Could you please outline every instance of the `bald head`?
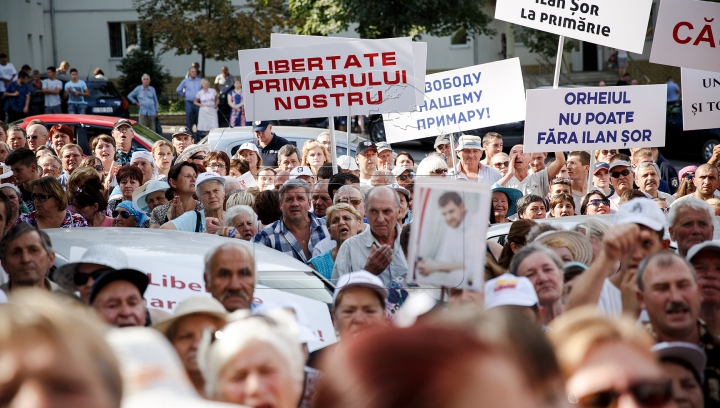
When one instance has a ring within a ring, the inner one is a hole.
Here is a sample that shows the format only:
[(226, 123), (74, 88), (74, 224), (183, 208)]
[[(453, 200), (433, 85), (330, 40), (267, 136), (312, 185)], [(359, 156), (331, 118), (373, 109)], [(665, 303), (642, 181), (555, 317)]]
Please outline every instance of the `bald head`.
[(368, 206), (372, 206), (373, 199), (380, 200), (386, 200), (391, 201), (395, 203), (397, 209), (401, 208), (400, 207), (400, 200), (398, 195), (393, 188), (386, 186), (378, 186), (373, 188), (367, 193), (366, 198), (366, 202)]
[(253, 297), (256, 280), (256, 267), (254, 257), (248, 248), (235, 242), (222, 245), (207, 253), (205, 259), (205, 282), (207, 290), (211, 292), (212, 296), (223, 304), (229, 313), (239, 309), (246, 309), (250, 307)]
[(27, 128), (28, 143), (30, 148), (34, 151), (37, 150), (38, 147), (46, 144), (48, 140), (48, 130), (44, 125), (40, 124), (33, 124)]

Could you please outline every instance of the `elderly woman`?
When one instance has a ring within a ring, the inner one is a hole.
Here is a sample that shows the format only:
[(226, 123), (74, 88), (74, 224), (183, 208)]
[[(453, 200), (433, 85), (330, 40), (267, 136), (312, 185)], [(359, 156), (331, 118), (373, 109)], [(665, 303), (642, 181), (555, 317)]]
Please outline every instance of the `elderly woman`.
[(92, 142), (92, 151), (93, 155), (99, 158), (103, 166), (103, 170), (106, 174), (110, 173), (115, 163), (115, 157), (117, 149), (116, 147), (116, 143), (113, 137), (103, 134), (94, 138)]
[(8, 183), (0, 184), (0, 191), (3, 192), (10, 201), (11, 205), (11, 210), (12, 216), (6, 221), (6, 225), (12, 226), (16, 223), (21, 213), (29, 213), (29, 211), (21, 199), (22, 195), (18, 187), (13, 184)]
[(78, 168), (83, 159), (83, 155), (82, 148), (78, 145), (70, 143), (71, 144), (64, 144), (59, 153), (59, 156), (61, 160), (63, 169), (65, 173), (69, 176), (77, 168)]
[(563, 289), (563, 264), (559, 257), (550, 249), (542, 245), (532, 244), (525, 247), (516, 253), (510, 263), (509, 274), (526, 277), (532, 282), (537, 293), (540, 306), (545, 310), (542, 323), (547, 324), (565, 311), (562, 301)]
[(363, 220), (360, 214), (355, 208), (348, 204), (341, 203), (329, 207), (326, 211), (326, 225), (331, 238), (335, 241), (336, 245), (333, 249), (322, 254), (314, 257), (308, 261), (308, 264), (324, 277), (330, 281), (332, 272), (339, 248), (346, 240), (356, 235), (362, 231)]
[(561, 260), (564, 265), (571, 262), (579, 262), (588, 267), (593, 260), (593, 248), (588, 238), (581, 233), (573, 231), (562, 230), (560, 231), (551, 231), (545, 232), (536, 237), (532, 244), (540, 244), (549, 248), (555, 252)]
[(104, 168), (101, 161), (98, 157), (94, 156), (88, 156), (83, 159), (80, 163), (79, 168), (91, 168), (97, 172), (98, 176), (102, 179), (104, 178)]
[(54, 152), (53, 148), (48, 145), (40, 145), (35, 151), (35, 155), (38, 160), (43, 156), (48, 154), (52, 155), (56, 155), (55, 150)]
[(87, 221), (79, 214), (74, 214), (67, 210), (68, 204), (68, 200), (67, 195), (58, 180), (52, 177), (42, 177), (32, 183), (32, 198), (36, 210), (28, 214), (22, 214), (19, 216), (18, 223), (24, 222), (41, 229), (59, 228), (87, 227)]
[(237, 205), (227, 209), (224, 220), (225, 226), (218, 233), (218, 235), (241, 239), (247, 241), (251, 241), (258, 231), (258, 223), (257, 216), (250, 205)]
[(62, 124), (58, 124), (51, 127), (48, 134), (51, 145), (55, 152), (59, 154), (60, 150), (64, 145), (68, 144), (73, 143), (74, 139), (74, 132), (71, 126)]
[(112, 224), (113, 227), (148, 228), (149, 226), (149, 219), (145, 213), (135, 208), (131, 201), (123, 201), (117, 205), (115, 210), (112, 213), (113, 217)]
[(197, 166), (193, 163), (187, 161), (176, 163), (171, 169), (168, 176), (168, 182), (171, 187), (166, 194), (167, 198), (172, 200), (153, 209), (150, 223), (152, 228), (158, 228), (168, 221), (178, 217), (188, 211), (203, 211), (204, 209), (201, 203), (194, 199), (195, 189), (195, 185), (197, 178)]
[[(215, 173), (210, 172), (206, 172), (198, 175), (196, 183), (196, 194), (200, 201), (204, 209), (203, 211), (188, 211), (162, 225), (160, 229), (170, 229), (188, 232), (201, 232), (216, 233), (223, 224), (225, 212), (223, 208), (225, 195), (225, 179)], [(214, 222), (207, 222), (212, 219)]]
[(244, 160), (249, 166), (249, 170), (253, 176), (253, 177), (257, 178), (258, 173), (262, 166), (262, 158), (259, 151), (257, 146), (252, 143), (243, 143), (238, 150), (236, 154), (236, 157)]
[(205, 380), (205, 389), (207, 397), (216, 400), (251, 407), (296, 408), (303, 394), (304, 366), (304, 357), (298, 338), (298, 328), (293, 317), (287, 312), (278, 309), (269, 311), (262, 315), (252, 315), (249, 310), (239, 310), (228, 317), (229, 323), (219, 331), (214, 333), (206, 332), (198, 348), (198, 364)]
[(61, 174), (62, 168), (62, 163), (59, 158), (51, 154), (47, 154), (42, 156), (38, 160), (38, 165), (42, 170), (41, 176), (50, 176), (55, 178), (59, 178)]
[(574, 200), (572, 196), (568, 194), (561, 193), (552, 197), (549, 206), (549, 217), (558, 217), (575, 216), (575, 205)]
[(602, 192), (595, 190), (585, 195), (581, 203), (581, 214), (583, 215), (610, 214), (610, 202), (608, 198)]
[(219, 101), (217, 91), (209, 86), (209, 82), (205, 77), (201, 81), (201, 88), (197, 93), (193, 102), (194, 105), (200, 107), (197, 126), (198, 133), (204, 133), (218, 127), (217, 108)]
[(510, 222), (509, 217), (517, 213), (516, 203), (523, 195), (521, 191), (512, 188), (500, 187), (496, 187), (492, 189), (492, 210), (495, 222), (498, 223)]
[(317, 176), (317, 171), (324, 164), (330, 162), (331, 157), (324, 145), (316, 141), (309, 141), (302, 146), (302, 157), (301, 166), (309, 166), (314, 176)]
[(0, 162), (4, 163), (6, 158), (9, 155), (10, 149), (6, 142), (0, 142)]
[(230, 158), (225, 152), (221, 151), (212, 151), (206, 155), (204, 161), (204, 167), (208, 170), (216, 173), (222, 176), (227, 176), (230, 168)]
[(165, 204), (169, 201), (164, 193), (171, 187), (166, 181), (152, 180), (137, 189), (133, 193), (133, 203), (135, 207), (140, 209), (146, 213), (150, 214), (154, 208)]
[(160, 140), (155, 142), (152, 148), (152, 154), (158, 173), (158, 179), (166, 180), (173, 160), (175, 149), (171, 142), (164, 140)]
[(443, 159), (438, 156), (429, 156), (422, 160), (418, 166), (416, 174), (417, 177), (427, 177), (431, 176), (438, 177), (445, 177), (448, 171), (448, 167), (446, 163)]
[(124, 201), (132, 201), (132, 193), (142, 184), (143, 174), (139, 167), (133, 166), (123, 166), (118, 171), (116, 176), (118, 183), (118, 185), (111, 195), (108, 207), (113, 211), (118, 203)]
[(95, 177), (89, 177), (73, 191), (71, 191), (72, 196), (71, 201), (74, 210), (86, 219), (89, 227), (109, 227), (113, 226), (113, 219), (105, 215), (105, 211), (107, 210), (108, 202), (99, 178)]
[(143, 175), (141, 185), (146, 183), (151, 180), (155, 180), (157, 176), (157, 171), (153, 157), (151, 153), (146, 151), (136, 151), (132, 153), (131, 162), (131, 166), (137, 166), (141, 170)]

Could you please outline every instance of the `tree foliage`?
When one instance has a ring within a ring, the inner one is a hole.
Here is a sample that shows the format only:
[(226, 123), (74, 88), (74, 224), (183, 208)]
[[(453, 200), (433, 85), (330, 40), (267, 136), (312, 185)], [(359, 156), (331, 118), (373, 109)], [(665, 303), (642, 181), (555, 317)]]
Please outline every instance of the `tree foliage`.
[(212, 58), (219, 61), (237, 59), (237, 50), (265, 47), (269, 46), (271, 33), (275, 30), (284, 31), (290, 23), (288, 19), (288, 10), (283, 0), (248, 0), (242, 8), (238, 9), (228, 0), (134, 0), (134, 6), (138, 11), (142, 32), (159, 44), (161, 53), (173, 51), (179, 55), (186, 55), (196, 52), (202, 56), (201, 71), (205, 72), (205, 58)]
[(408, 36), (419, 38), (424, 34), (439, 36), (447, 36), (460, 29), (465, 29), (469, 35), (479, 34), (490, 35), (497, 34), (489, 26), (492, 17), (483, 12), (486, 0), (289, 0), (289, 7), (291, 14), (299, 23), (295, 29), (299, 34), (316, 35), (325, 35), (339, 32), (349, 28), (351, 24), (357, 24), (356, 32), (363, 38), (375, 39)]
[(169, 84), (172, 78), (169, 72), (163, 68), (159, 61), (158, 57), (147, 51), (136, 49), (129, 52), (116, 67), (122, 74), (119, 79), (119, 83), (122, 95), (127, 95), (137, 86), (141, 84), (141, 78), (143, 74), (148, 74), (151, 79), (151, 84), (156, 90), (158, 96), (162, 95), (167, 84)]
[[(559, 40), (559, 36), (547, 32), (519, 26), (514, 27), (523, 43), (528, 49), (530, 52), (540, 54), (546, 57), (551, 61), (555, 60), (557, 53)], [(564, 42), (564, 50), (567, 51), (571, 50), (576, 44), (575, 40), (566, 38)]]

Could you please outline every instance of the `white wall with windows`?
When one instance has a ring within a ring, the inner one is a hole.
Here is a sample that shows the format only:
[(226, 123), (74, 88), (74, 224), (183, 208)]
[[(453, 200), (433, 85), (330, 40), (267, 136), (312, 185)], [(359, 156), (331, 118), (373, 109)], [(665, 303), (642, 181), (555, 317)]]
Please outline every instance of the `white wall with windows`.
[(0, 0), (0, 21), (7, 22), (8, 43), (9, 47), (8, 53), (9, 59), (18, 71), (24, 63), (34, 68), (44, 73), (47, 53), (46, 32), (43, 22), (43, 0)]

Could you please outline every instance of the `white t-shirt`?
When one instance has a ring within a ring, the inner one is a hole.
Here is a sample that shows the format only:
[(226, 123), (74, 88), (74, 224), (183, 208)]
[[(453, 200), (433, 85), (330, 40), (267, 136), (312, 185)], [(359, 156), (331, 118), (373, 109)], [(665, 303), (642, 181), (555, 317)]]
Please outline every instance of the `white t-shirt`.
[[(57, 79), (53, 80), (47, 78), (42, 80), (42, 89), (55, 90), (63, 88), (62, 81)], [(45, 94), (45, 107), (52, 107), (60, 105), (61, 101), (60, 94)]]
[(506, 183), (505, 187), (512, 188), (519, 190), (525, 195), (533, 194), (541, 197), (545, 197), (549, 190), (549, 181), (547, 175), (547, 169), (544, 169), (539, 172), (530, 174), (522, 181), (518, 180), (515, 176)]
[[(607, 277), (603, 283), (603, 284), (597, 306), (600, 313), (609, 318), (616, 318), (622, 315), (622, 295), (621, 290), (614, 285)], [(646, 310), (642, 310), (638, 319), (638, 323), (650, 321)]]
[[(0, 78), (4, 78), (6, 79), (13, 80), (17, 74), (17, 71), (12, 63), (9, 62), (5, 65), (0, 65)], [(4, 92), (6, 88), (4, 81), (0, 81), (0, 92)]]

